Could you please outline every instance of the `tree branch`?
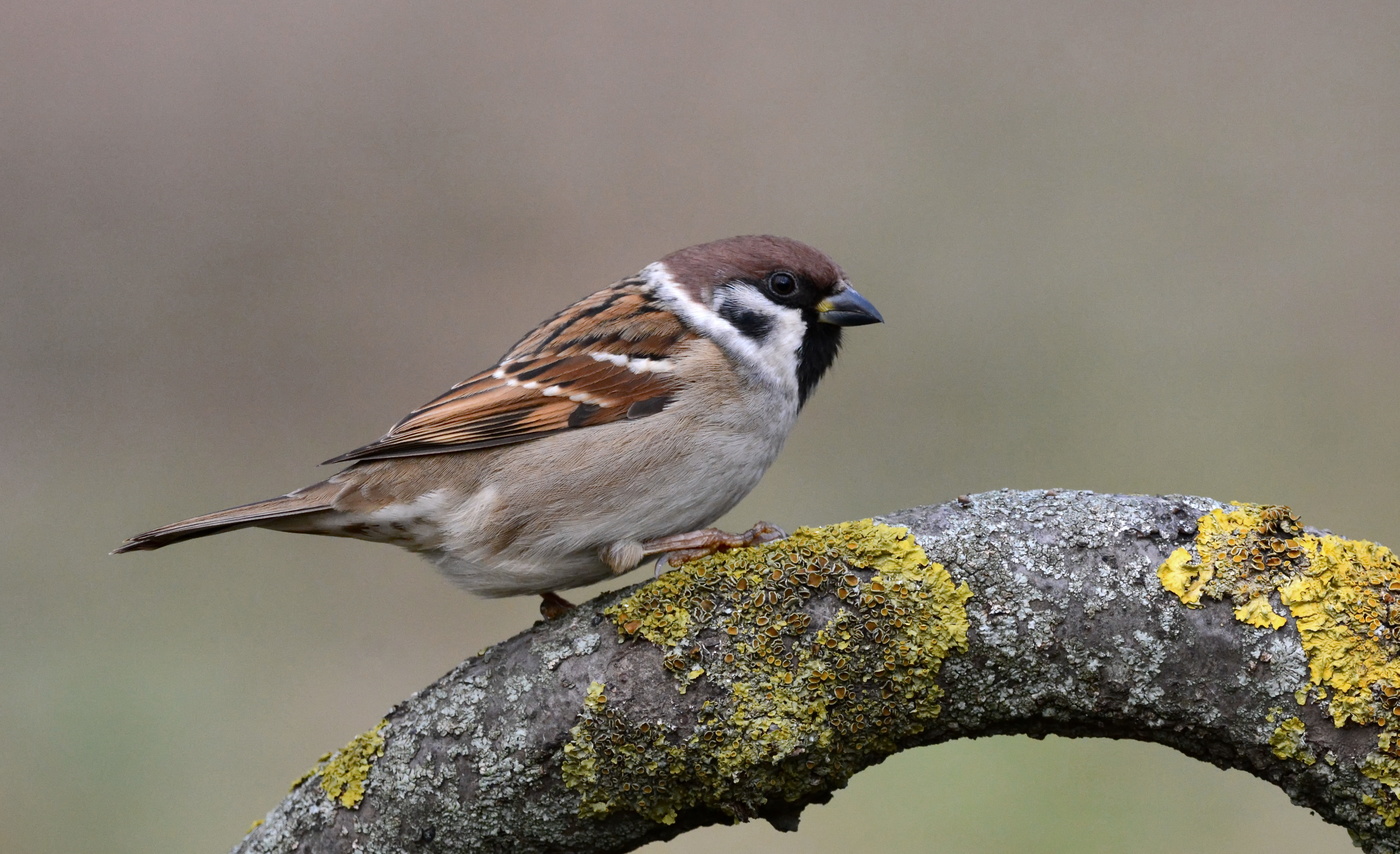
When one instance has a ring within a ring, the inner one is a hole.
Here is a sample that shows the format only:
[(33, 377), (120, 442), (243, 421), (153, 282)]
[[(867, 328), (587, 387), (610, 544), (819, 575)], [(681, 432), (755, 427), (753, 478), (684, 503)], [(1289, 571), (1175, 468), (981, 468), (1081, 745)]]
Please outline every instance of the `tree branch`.
[(395, 707), (382, 723), (317, 768), (237, 847), (237, 851), (615, 852), (711, 823), (760, 817), (792, 830), (806, 804), (824, 802), (853, 774), (899, 750), (959, 738), (1012, 733), (1129, 738), (1158, 742), (1222, 767), (1241, 768), (1281, 787), (1295, 802), (1346, 828), (1367, 852), (1400, 852), (1400, 739), (1393, 744), (1400, 673), (1390, 619), (1400, 595), (1400, 562), (1385, 548), (1302, 529), (1285, 507), (1227, 506), (1202, 498), (1001, 491), (833, 528), (800, 531), (785, 541), (695, 562), (647, 583), (601, 597), (486, 651)]

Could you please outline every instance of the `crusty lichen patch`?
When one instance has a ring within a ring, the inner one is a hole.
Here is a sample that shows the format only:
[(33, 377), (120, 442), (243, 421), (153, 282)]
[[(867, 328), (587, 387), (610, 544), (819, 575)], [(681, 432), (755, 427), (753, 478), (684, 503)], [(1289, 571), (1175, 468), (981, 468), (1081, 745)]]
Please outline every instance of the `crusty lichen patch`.
[(670, 572), (607, 610), (622, 642), (648, 641), (664, 650), (662, 661), (682, 693), (706, 679), (712, 689), (691, 726), (680, 729), (631, 713), (609, 699), (606, 685), (591, 685), (564, 757), (565, 782), (581, 795), (580, 814), (601, 816), (624, 808), (668, 824), (686, 807), (709, 806), (743, 819), (770, 798), (795, 800), (810, 792), (839, 787), (855, 772), (894, 751), (898, 740), (918, 732), (939, 713), (937, 674), (944, 658), (966, 648), (968, 586), (955, 584), (944, 568), (929, 559), (907, 531), (863, 520), (819, 529), (800, 529), (788, 538), (762, 547), (712, 556)]
[(1389, 729), (1380, 736), (1377, 750), (1366, 757), (1360, 769), (1363, 775), (1378, 782), (1380, 788), (1374, 795), (1363, 796), (1363, 802), (1377, 811), (1387, 827), (1394, 826), (1400, 818), (1400, 744), (1394, 744), (1397, 733)]
[(1188, 607), (1200, 607), (1202, 596), (1217, 600), (1229, 597), (1254, 625), (1272, 621), (1260, 616), (1260, 609), (1272, 611), (1267, 598), (1281, 582), (1297, 573), (1303, 564), (1302, 546), (1297, 541), (1304, 533), (1297, 519), (1287, 507), (1235, 504), (1232, 510), (1215, 509), (1199, 519), (1194, 556), (1187, 549), (1176, 549), (1157, 571), (1163, 587), (1176, 594)]
[(1269, 739), (1269, 743), (1274, 755), (1281, 759), (1302, 761), (1305, 765), (1312, 765), (1317, 761), (1317, 757), (1307, 745), (1305, 737), (1306, 729), (1304, 722), (1298, 717), (1289, 717), (1277, 725)]
[(331, 800), (348, 809), (356, 809), (363, 799), (370, 769), (376, 758), (383, 754), (384, 740), (383, 731), (389, 722), (384, 718), (371, 730), (356, 736), (341, 750), (323, 757), (316, 766), (293, 785), (294, 789), (304, 781), (316, 775), (320, 776), (320, 787)]
[(1330, 711), (1338, 726), (1346, 722), (1395, 724), (1400, 683), (1400, 664), (1395, 655), (1400, 646), (1400, 561), (1389, 549), (1370, 542), (1345, 540), (1332, 535), (1308, 537), (1305, 546), (1309, 568), (1279, 588), (1280, 598), (1295, 618), (1309, 665), (1311, 682), (1330, 693)]
[[(1193, 551), (1178, 548), (1158, 569), (1159, 582), (1189, 607), (1200, 607), (1202, 598), (1233, 600), (1236, 619), (1264, 629), (1279, 630), (1289, 622), (1272, 604), (1275, 599), (1293, 619), (1309, 668), (1309, 682), (1298, 689), (1299, 704), (1312, 700), (1332, 716), (1334, 726), (1376, 724), (1380, 726), (1377, 748), (1361, 767), (1364, 774), (1382, 784), (1376, 795), (1366, 800), (1392, 825), (1400, 815), (1400, 739), (1390, 746), (1400, 727), (1400, 560), (1384, 545), (1306, 533), (1287, 507), (1235, 504), (1230, 510), (1216, 509), (1200, 518)], [(1305, 730), (1301, 719), (1284, 721), (1269, 740), (1277, 756), (1293, 738), (1301, 745)]]

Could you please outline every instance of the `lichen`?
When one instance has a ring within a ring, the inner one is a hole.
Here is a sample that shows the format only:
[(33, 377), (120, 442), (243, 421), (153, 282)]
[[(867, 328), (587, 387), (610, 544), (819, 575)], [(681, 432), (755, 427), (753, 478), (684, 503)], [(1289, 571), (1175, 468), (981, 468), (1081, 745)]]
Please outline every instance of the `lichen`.
[(681, 693), (703, 681), (710, 690), (690, 725), (677, 727), (634, 713), (609, 700), (606, 685), (591, 684), (564, 756), (564, 780), (581, 795), (580, 815), (602, 816), (625, 808), (662, 823), (672, 823), (681, 810), (697, 806), (717, 808), (740, 820), (771, 798), (793, 801), (810, 792), (840, 787), (853, 773), (895, 751), (898, 741), (920, 732), (939, 712), (938, 672), (945, 657), (966, 649), (968, 587), (955, 584), (942, 566), (931, 562), (907, 531), (863, 520), (819, 529), (802, 528), (782, 541), (705, 558), (667, 574), (608, 609), (621, 642), (654, 644), (662, 650), (662, 664)]
[[(1194, 551), (1178, 548), (1158, 569), (1159, 582), (1189, 607), (1200, 607), (1202, 598), (1233, 600), (1237, 620), (1268, 630), (1281, 630), (1289, 621), (1270, 604), (1274, 597), (1293, 619), (1308, 666), (1308, 681), (1294, 693), (1299, 705), (1314, 702), (1330, 715), (1335, 726), (1378, 724), (1378, 748), (1365, 759), (1361, 772), (1381, 785), (1365, 799), (1392, 826), (1400, 815), (1400, 738), (1393, 749), (1390, 742), (1400, 734), (1400, 559), (1390, 550), (1373, 542), (1348, 540), (1329, 534), (1307, 534), (1288, 507), (1235, 504), (1230, 510), (1216, 509), (1199, 519)], [(1292, 743), (1303, 744), (1304, 724), (1296, 717), (1280, 724), (1268, 741), (1277, 756)]]
[(292, 782), (289, 788), (289, 792), (294, 791), (306, 782), (320, 773), (326, 762), (334, 755), (330, 752), (326, 752), (320, 756), (312, 767)]
[(1232, 510), (1215, 509), (1198, 519), (1194, 558), (1187, 549), (1176, 549), (1158, 569), (1158, 577), (1164, 588), (1174, 593), (1189, 607), (1200, 607), (1202, 597), (1213, 599), (1230, 598), (1240, 609), (1263, 596), (1264, 601), (1249, 608), (1246, 612), (1260, 622), (1273, 622), (1259, 618), (1259, 608), (1268, 606), (1267, 597), (1285, 580), (1294, 576), (1305, 563), (1300, 541), (1305, 536), (1298, 520), (1287, 507), (1252, 505), (1235, 503)]
[(1201, 608), (1200, 599), (1205, 582), (1209, 581), (1212, 567), (1196, 561), (1186, 548), (1177, 548), (1159, 568), (1157, 573), (1161, 584), (1167, 590), (1175, 594), (1183, 603), (1192, 608)]
[(375, 760), (383, 753), (385, 740), (382, 732), (389, 722), (385, 719), (380, 721), (372, 730), (356, 736), (342, 749), (324, 759), (308, 776), (320, 775), (320, 788), (330, 799), (346, 809), (356, 809), (363, 799), (370, 769)]
[(1281, 759), (1301, 761), (1306, 765), (1313, 765), (1317, 760), (1316, 755), (1307, 746), (1305, 738), (1306, 729), (1303, 721), (1296, 717), (1290, 717), (1279, 723), (1269, 738), (1269, 744), (1275, 756)]
[(1330, 693), (1330, 711), (1338, 727), (1350, 720), (1360, 724), (1394, 724), (1400, 702), (1400, 662), (1395, 658), (1400, 645), (1400, 561), (1389, 549), (1370, 542), (1348, 541), (1332, 535), (1306, 538), (1304, 546), (1309, 564), (1307, 571), (1280, 587), (1280, 596), (1295, 618), (1308, 663), (1312, 684)]
[(1259, 595), (1233, 610), (1235, 618), (1245, 623), (1261, 628), (1276, 630), (1283, 627), (1287, 622), (1285, 617), (1274, 611), (1266, 595)]
[(1368, 755), (1359, 769), (1364, 776), (1377, 781), (1379, 787), (1376, 793), (1363, 796), (1363, 803), (1373, 808), (1382, 818), (1387, 827), (1394, 827), (1400, 818), (1400, 758), (1395, 755), (1388, 742), (1393, 733), (1387, 733), (1382, 736), (1383, 748)]

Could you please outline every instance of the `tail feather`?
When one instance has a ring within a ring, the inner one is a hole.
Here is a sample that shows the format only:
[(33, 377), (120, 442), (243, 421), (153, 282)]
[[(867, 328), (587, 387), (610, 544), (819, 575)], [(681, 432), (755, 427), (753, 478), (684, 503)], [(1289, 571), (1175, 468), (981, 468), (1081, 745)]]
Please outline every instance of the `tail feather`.
[(284, 530), (298, 530), (298, 526), (275, 524), (280, 520), (289, 520), (330, 510), (332, 495), (312, 487), (295, 493), (235, 507), (160, 527), (131, 537), (111, 553), (118, 554), (141, 550), (152, 550), (183, 541), (247, 527), (274, 527)]

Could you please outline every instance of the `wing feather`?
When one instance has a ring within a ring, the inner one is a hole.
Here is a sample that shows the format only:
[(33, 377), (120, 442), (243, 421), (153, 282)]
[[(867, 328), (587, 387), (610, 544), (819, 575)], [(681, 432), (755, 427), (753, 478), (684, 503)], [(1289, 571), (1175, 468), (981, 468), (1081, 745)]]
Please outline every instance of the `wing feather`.
[(441, 396), (414, 410), (379, 440), (326, 461), (332, 463), (454, 452), (522, 442), (559, 432), (642, 417), (661, 411), (680, 387), (670, 368), (678, 347), (695, 336), (672, 313), (661, 306), (638, 279), (628, 279), (584, 299), (550, 319), (519, 341), (493, 368), (463, 380)]

